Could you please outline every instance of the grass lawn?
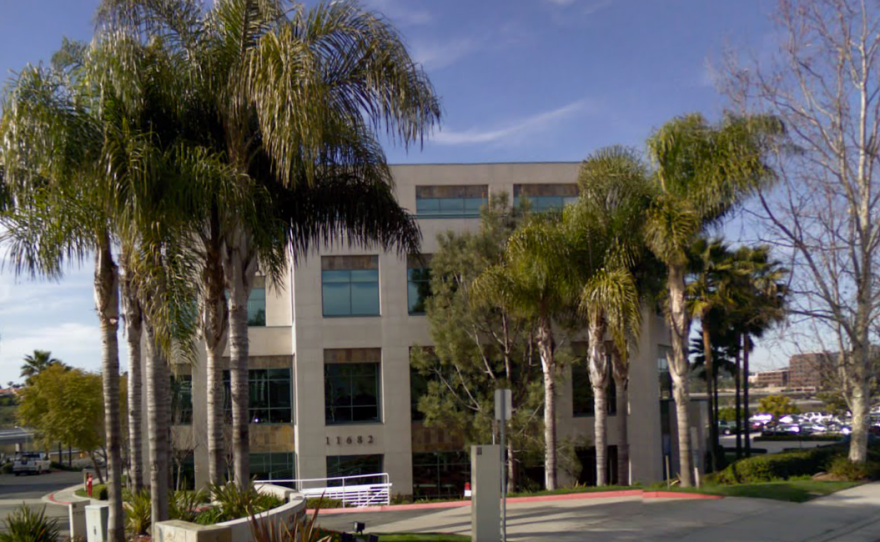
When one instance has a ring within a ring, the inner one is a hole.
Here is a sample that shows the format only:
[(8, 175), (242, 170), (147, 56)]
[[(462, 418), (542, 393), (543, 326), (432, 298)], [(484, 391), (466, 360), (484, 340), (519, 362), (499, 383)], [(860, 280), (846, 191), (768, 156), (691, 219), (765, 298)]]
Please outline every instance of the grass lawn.
[(559, 495), (598, 492), (638, 490), (643, 488), (637, 485), (631, 486), (622, 486), (608, 485), (599, 487), (591, 486), (586, 486), (562, 488), (554, 490), (544, 490), (533, 492), (528, 492), (510, 493), (507, 497), (527, 497), (551, 495)]
[(844, 482), (822, 481), (808, 479), (800, 480), (794, 479), (785, 481), (734, 485), (711, 485), (700, 488), (671, 488), (672, 491), (717, 495), (729, 497), (737, 497), (760, 498), (800, 503), (859, 485), (861, 482)]
[(424, 534), (395, 533), (391, 534), (379, 534), (379, 542), (471, 542), (471, 538), (467, 536), (450, 534), (432, 534), (434, 533)]

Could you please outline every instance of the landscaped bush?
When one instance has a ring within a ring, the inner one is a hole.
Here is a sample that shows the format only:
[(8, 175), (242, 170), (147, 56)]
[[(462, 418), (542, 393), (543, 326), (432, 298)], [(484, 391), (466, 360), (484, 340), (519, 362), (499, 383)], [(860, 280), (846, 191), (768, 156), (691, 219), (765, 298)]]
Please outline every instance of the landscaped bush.
[(748, 458), (733, 463), (717, 474), (717, 482), (724, 484), (765, 482), (782, 479), (787, 479), (794, 476), (813, 475), (827, 470), (833, 457), (841, 451), (841, 446), (830, 446)]
[(328, 509), (343, 508), (343, 503), (341, 500), (331, 499), (323, 497), (319, 497), (315, 498), (308, 498), (306, 504), (306, 509)]
[(858, 464), (850, 461), (848, 457), (844, 455), (840, 455), (833, 459), (828, 469), (828, 473), (837, 479), (853, 481), (860, 481), (864, 480), (877, 479), (880, 474), (880, 464), (870, 461), (866, 464)]
[(170, 518), (190, 522), (195, 522), (200, 513), (202, 513), (206, 503), (210, 502), (210, 496), (206, 491), (180, 490), (174, 492), (170, 500)]
[(260, 493), (252, 486), (242, 490), (234, 483), (210, 485), (209, 489), (214, 505), (196, 516), (196, 523), (207, 525), (245, 517), (278, 507), (285, 503), (276, 496)]
[(125, 511), (125, 527), (127, 534), (131, 537), (148, 534), (151, 523), (151, 495), (149, 490), (143, 490), (135, 494), (127, 494), (123, 503), (123, 507)]
[(316, 509), (308, 520), (298, 514), (293, 522), (292, 527), (288, 527), (285, 523), (267, 522), (257, 522), (253, 516), (250, 523), (252, 534), (255, 542), (334, 542), (340, 539), (339, 533), (323, 529), (315, 523), (320, 509)]
[(92, 489), (92, 498), (100, 500), (109, 500), (109, 490), (105, 484), (94, 484)]
[(11, 512), (4, 522), (5, 526), (5, 532), (0, 533), (0, 542), (56, 542), (59, 538), (59, 528), (55, 519), (50, 519), (45, 516), (45, 506), (38, 511), (22, 504), (16, 511)]
[(813, 441), (822, 441), (826, 442), (831, 441), (838, 441), (841, 437), (838, 435), (825, 435), (819, 434), (807, 435), (785, 434), (774, 434), (770, 435), (763, 435), (755, 438), (755, 442), (791, 441), (802, 441), (806, 442)]

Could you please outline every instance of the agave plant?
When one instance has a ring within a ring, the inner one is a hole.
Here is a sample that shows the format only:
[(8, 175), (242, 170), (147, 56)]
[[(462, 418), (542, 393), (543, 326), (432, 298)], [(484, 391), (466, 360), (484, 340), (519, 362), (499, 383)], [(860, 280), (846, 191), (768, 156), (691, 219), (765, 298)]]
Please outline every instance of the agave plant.
[(59, 538), (59, 530), (56, 519), (50, 519), (45, 516), (45, 506), (38, 511), (24, 504), (11, 513), (4, 522), (5, 529), (0, 535), (0, 542), (56, 542)]

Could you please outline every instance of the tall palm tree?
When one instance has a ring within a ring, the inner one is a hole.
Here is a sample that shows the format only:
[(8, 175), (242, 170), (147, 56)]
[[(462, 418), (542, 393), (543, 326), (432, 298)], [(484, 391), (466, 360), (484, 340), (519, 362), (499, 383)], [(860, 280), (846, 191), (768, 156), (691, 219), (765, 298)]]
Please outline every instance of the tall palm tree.
[[(594, 439), (596, 450), (597, 486), (608, 483), (606, 434), (607, 418), (607, 390), (609, 382), (609, 357), (617, 359), (618, 381), (624, 378), (622, 371), (628, 359), (628, 348), (637, 341), (641, 326), (640, 299), (635, 270), (644, 253), (641, 228), (648, 201), (649, 188), (647, 170), (632, 150), (620, 147), (611, 147), (597, 151), (583, 162), (579, 175), (580, 205), (565, 216), (575, 221), (579, 258), (577, 263), (583, 284), (580, 302), (580, 310), (586, 317), (589, 336), (589, 368), (594, 400)], [(608, 331), (613, 341), (612, 356), (607, 356), (605, 340)]]
[(65, 261), (79, 262), (94, 253), (94, 283), (96, 308), (101, 328), (103, 389), (108, 460), (110, 510), (109, 537), (115, 542), (121, 542), (124, 537), (121, 497), (121, 439), (119, 417), (119, 372), (117, 332), (119, 316), (117, 267), (111, 249), (111, 226), (108, 211), (109, 203), (100, 190), (103, 134), (95, 117), (75, 96), (77, 82), (60, 70), (41, 67), (28, 67), (21, 71), (4, 98), (2, 120), (0, 126), (6, 189), (13, 194), (16, 206), (1, 217), (7, 232), (2, 236), (16, 272), (35, 276), (60, 277)]
[(733, 295), (736, 300), (736, 307), (732, 315), (734, 326), (741, 338), (743, 365), (742, 369), (743, 403), (743, 425), (746, 429), (745, 440), (745, 457), (751, 456), (751, 441), (748, 430), (749, 410), (749, 358), (753, 345), (753, 337), (760, 337), (772, 327), (785, 319), (785, 307), (788, 290), (787, 284), (788, 270), (777, 260), (772, 259), (770, 246), (765, 245), (754, 247), (741, 247), (735, 252), (734, 257), (738, 279), (733, 286)]
[[(189, 60), (188, 80), (197, 93), (209, 99), (217, 119), (212, 144), (218, 145), (245, 185), (272, 194), (248, 206), (261, 209), (260, 215), (218, 204), (217, 231), (221, 252), (204, 250), (209, 257), (220, 257), (205, 267), (217, 274), (221, 268), (228, 297), (229, 342), (233, 421), (234, 476), (237, 484), (249, 482), (247, 302), (258, 266), (272, 279), (277, 279), (286, 264), (286, 248), (301, 258), (314, 242), (332, 240), (345, 231), (351, 243), (376, 242), (382, 246), (411, 250), (418, 245), (418, 230), (392, 197), (390, 175), (377, 136), (382, 127), (391, 138), (406, 145), (419, 141), (439, 118), (439, 105), (425, 74), (409, 55), (397, 32), (386, 20), (347, 2), (334, 2), (309, 9), (280, 0), (221, 0), (205, 13), (196, 2), (148, 0), (105, 0), (101, 10), (105, 20), (134, 27), (142, 34), (162, 36), (165, 44)], [(216, 309), (221, 299), (216, 294), (204, 300), (203, 307)], [(217, 322), (210, 335), (222, 327), (216, 313), (204, 320)], [(209, 444), (212, 463), (219, 446)], [(218, 431), (209, 431), (212, 441)]]
[(54, 365), (65, 365), (60, 360), (51, 357), (51, 352), (42, 350), (34, 350), (33, 354), (28, 354), (23, 357), (24, 363), (21, 369), (21, 377), (25, 379), (25, 385), (29, 384), (32, 378), (36, 376), (44, 370)]
[(714, 368), (712, 326), (709, 321), (712, 311), (724, 313), (734, 302), (730, 291), (735, 272), (731, 250), (721, 239), (708, 239), (700, 237), (690, 249), (690, 270), (691, 280), (687, 287), (687, 293), (689, 316), (700, 320), (701, 324), (702, 348), (709, 402), (710, 461), (709, 470), (714, 471), (719, 468), (718, 448), (719, 444), (718, 426), (715, 415), (716, 407), (715, 403), (714, 376), (717, 372)]
[(120, 255), (120, 290), (129, 360), (129, 367), (127, 383), (128, 389), (128, 419), (129, 443), (128, 462), (129, 484), (133, 493), (138, 493), (144, 489), (143, 468), (143, 457), (142, 392), (143, 384), (141, 351), (143, 318), (138, 293), (137, 280), (131, 268), (129, 250), (129, 246)]
[(544, 389), (544, 403), (545, 487), (552, 490), (557, 487), (556, 381), (559, 369), (555, 355), (554, 320), (569, 311), (577, 296), (577, 288), (570, 264), (573, 260), (571, 234), (558, 214), (544, 213), (531, 216), (508, 240), (503, 263), (488, 267), (473, 283), (474, 296), (484, 302), (493, 303), (511, 313), (536, 321), (536, 340), (543, 373)]
[(668, 361), (673, 382), (678, 435), (679, 473), (682, 485), (687, 487), (693, 484), (693, 467), (691, 461), (688, 341), (691, 322), (687, 307), (687, 251), (697, 237), (709, 226), (719, 221), (726, 213), (763, 183), (772, 181), (772, 173), (763, 159), (768, 140), (783, 130), (775, 119), (764, 117), (741, 117), (728, 115), (716, 124), (710, 124), (700, 115), (692, 114), (667, 122), (648, 139), (648, 153), (655, 167), (655, 194), (647, 213), (645, 228), (646, 245), (666, 265), (667, 299), (665, 306), (666, 320), (671, 332), (672, 350)]
[[(192, 153), (172, 139), (161, 149), (154, 130), (171, 114), (163, 101), (180, 94), (180, 88), (160, 94), (165, 87), (154, 83), (169, 65), (158, 49), (144, 49), (127, 35), (107, 33), (88, 46), (66, 42), (51, 68), (26, 68), (18, 78), (4, 105), (2, 158), (6, 167), (6, 184), (16, 196), (16, 208), (2, 217), (8, 226), (5, 238), (17, 270), (57, 277), (65, 260), (80, 260), (95, 253), (95, 298), (102, 329), (105, 415), (110, 481), (110, 538), (115, 541), (124, 538), (121, 503), (121, 435), (119, 409), (118, 325), (119, 315), (119, 275), (113, 252), (114, 244), (121, 243), (126, 269), (125, 279), (137, 280), (137, 294), (126, 285), (127, 301), (137, 300), (152, 337), (168, 353), (187, 341), (186, 308), (185, 260), (168, 240), (168, 232), (190, 218), (193, 208), (168, 204), (173, 201), (200, 202), (201, 179), (226, 179), (201, 153)], [(149, 420), (151, 427), (167, 431), (169, 422), (162, 417)], [(165, 255), (174, 265), (144, 266), (144, 262), (155, 264), (157, 254)], [(168, 479), (153, 475), (153, 488), (158, 495)], [(164, 386), (160, 368), (148, 374)], [(156, 356), (150, 353), (146, 362), (149, 369)], [(151, 403), (162, 394), (148, 394)], [(134, 306), (128, 303), (131, 323)], [(155, 455), (151, 438), (151, 459)]]

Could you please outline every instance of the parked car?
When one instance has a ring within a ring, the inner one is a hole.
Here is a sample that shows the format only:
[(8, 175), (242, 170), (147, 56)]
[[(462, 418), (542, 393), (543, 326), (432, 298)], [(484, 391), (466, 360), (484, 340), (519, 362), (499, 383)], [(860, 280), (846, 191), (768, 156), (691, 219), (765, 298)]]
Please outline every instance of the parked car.
[(33, 452), (25, 452), (17, 456), (13, 464), (13, 473), (17, 476), (24, 474), (41, 474), (44, 472), (49, 472), (52, 464), (46, 454)]
[(736, 432), (737, 425), (735, 421), (718, 421), (718, 429), (721, 434), (726, 435), (730, 435)]

